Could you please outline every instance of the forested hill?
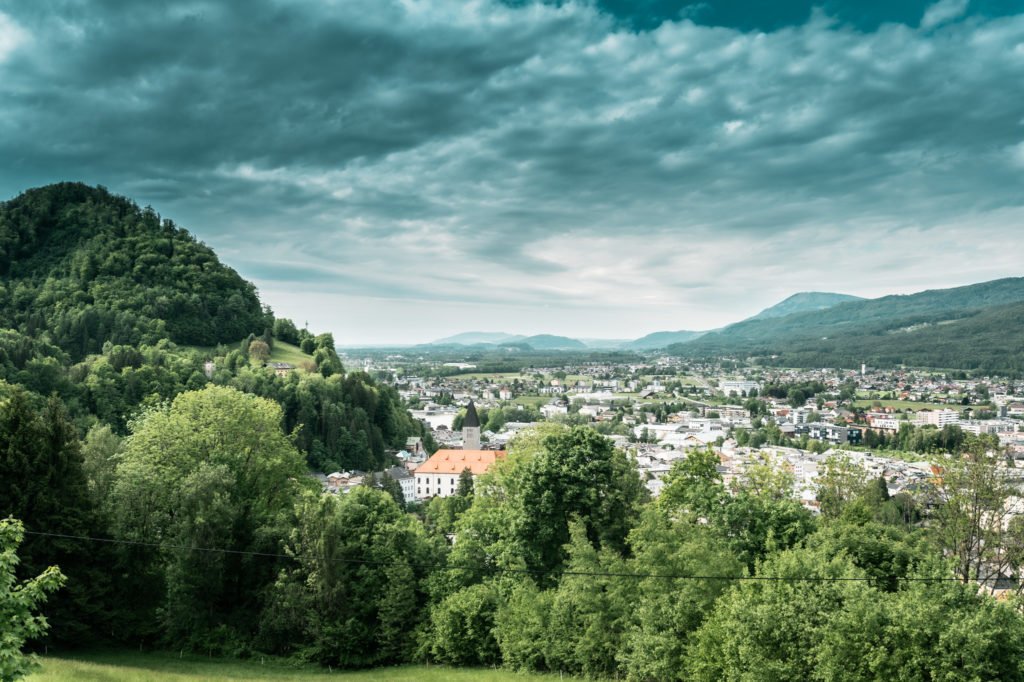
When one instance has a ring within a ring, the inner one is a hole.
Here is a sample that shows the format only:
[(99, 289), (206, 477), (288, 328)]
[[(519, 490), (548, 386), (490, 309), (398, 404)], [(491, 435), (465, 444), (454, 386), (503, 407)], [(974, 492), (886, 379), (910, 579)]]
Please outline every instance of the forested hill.
[[(127, 435), (132, 419), (149, 408), (214, 383), (273, 400), (282, 407), (283, 425), (314, 469), (377, 469), (391, 463), (385, 452), (403, 446), (407, 437), (425, 435), (421, 424), (411, 418), (396, 391), (361, 372), (345, 373), (330, 333), (315, 335), (261, 305), (255, 286), (218, 260), (214, 252), (172, 222), (102, 188), (76, 183), (61, 183), (28, 191), (0, 205), (0, 400), (6, 396), (9, 383), (26, 389), (39, 399), (56, 393), (67, 408), (81, 435), (107, 427), (117, 436)], [(294, 346), (288, 359), (299, 365), (290, 375), (278, 376), (266, 365)]]
[(753, 319), (738, 323), (685, 344), (677, 344), (669, 348), (670, 353), (687, 356), (731, 356), (758, 357), (768, 362), (789, 366), (859, 366), (862, 362), (877, 366), (908, 365), (1013, 372), (1024, 371), (1024, 278), (1008, 278), (964, 287), (841, 303), (826, 310), (800, 313), (772, 319)]
[(214, 252), (171, 221), (105, 189), (77, 183), (62, 183), (31, 190), (0, 204), (0, 318), (4, 326), (34, 337), (43, 330), (48, 340), (77, 359), (101, 350), (105, 340), (115, 344), (152, 344), (165, 338), (177, 343), (208, 346), (223, 342), (235, 342), (251, 333), (261, 334), (268, 325), (254, 286), (218, 260)]

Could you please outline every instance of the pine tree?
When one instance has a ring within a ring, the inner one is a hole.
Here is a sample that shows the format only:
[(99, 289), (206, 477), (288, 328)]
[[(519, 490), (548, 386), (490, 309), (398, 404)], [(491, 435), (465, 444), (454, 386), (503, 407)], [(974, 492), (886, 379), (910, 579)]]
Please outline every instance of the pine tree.
[(53, 625), (49, 636), (53, 641), (76, 642), (92, 639), (97, 631), (105, 631), (110, 612), (105, 602), (109, 592), (109, 572), (101, 567), (109, 556), (107, 548), (94, 546), (73, 538), (53, 536), (90, 536), (98, 534), (98, 518), (90, 499), (83, 471), (81, 449), (75, 428), (58, 398), (51, 397), (40, 410), (35, 409), (32, 395), (17, 388), (0, 408), (0, 517), (13, 516), (25, 520), (28, 537), (24, 544), (22, 565), (27, 574), (36, 575), (52, 565), (59, 565), (68, 579), (67, 588), (47, 606), (45, 613)]
[(456, 494), (460, 497), (467, 498), (472, 497), (474, 490), (474, 479), (471, 471), (467, 466), (460, 474)]

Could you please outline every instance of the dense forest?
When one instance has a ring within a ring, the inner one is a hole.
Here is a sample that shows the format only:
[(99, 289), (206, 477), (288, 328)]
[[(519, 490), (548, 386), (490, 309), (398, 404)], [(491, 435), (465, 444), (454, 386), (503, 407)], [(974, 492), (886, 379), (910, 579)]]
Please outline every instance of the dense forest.
[(167, 339), (179, 344), (202, 345), (235, 342), (254, 331), (260, 334), (270, 321), (252, 285), (241, 278), (235, 271), (220, 263), (213, 252), (171, 221), (104, 190), (76, 183), (63, 183), (29, 191), (0, 205), (0, 313), (6, 326), (29, 336), (42, 335), (76, 361), (101, 350), (103, 343), (141, 345)]
[(691, 342), (670, 346), (669, 353), (692, 357), (754, 357), (764, 364), (800, 367), (857, 367), (863, 362), (875, 367), (910, 366), (993, 371), (1018, 375), (1024, 367), (1024, 279), (1012, 278), (948, 290), (927, 291), (920, 294), (841, 303), (826, 310), (801, 313), (770, 319), (751, 319), (703, 336)]

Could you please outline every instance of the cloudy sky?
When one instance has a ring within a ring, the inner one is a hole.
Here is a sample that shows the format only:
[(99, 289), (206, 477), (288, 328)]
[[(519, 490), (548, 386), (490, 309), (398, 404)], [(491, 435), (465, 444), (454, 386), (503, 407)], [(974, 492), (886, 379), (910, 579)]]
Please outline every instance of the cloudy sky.
[(227, 2), (0, 0), (0, 198), (59, 179), (106, 185), (188, 228), (258, 287), (277, 313), (334, 333), (340, 344), (420, 342), (468, 329), (621, 338), (663, 329), (707, 329), (747, 316), (799, 290), (822, 290), (876, 296), (1024, 275), (1024, 17), (1019, 0), (775, 0), (608, 0), (548, 2), (525, 0), (257, 0)]

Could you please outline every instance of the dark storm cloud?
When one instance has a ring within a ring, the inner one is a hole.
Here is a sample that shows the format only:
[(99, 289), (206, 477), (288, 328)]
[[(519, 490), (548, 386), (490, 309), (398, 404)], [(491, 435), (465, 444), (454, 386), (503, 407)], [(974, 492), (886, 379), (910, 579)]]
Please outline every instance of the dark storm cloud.
[[(718, 285), (710, 261), (743, 268), (764, 297), (797, 285), (789, 258), (812, 263), (823, 257), (817, 246), (857, 231), (862, 243), (919, 243), (924, 264), (957, 240), (956, 230), (984, 223), (996, 239), (1019, 231), (1024, 150), (1024, 20), (995, 0), (810, 5), (789, 1), (744, 15), (736, 2), (499, 3), (495, 0), (387, 0), (128, 3), (108, 2), (0, 3), (0, 187), (5, 195), (44, 182), (78, 178), (132, 195), (195, 231), (264, 288), (288, 285), (362, 296), (472, 302), (631, 305), (642, 294), (662, 306), (700, 290), (708, 305), (730, 305), (745, 293)], [(894, 287), (926, 282), (924, 265), (908, 268)], [(858, 264), (826, 271), (848, 283), (871, 267)]]

